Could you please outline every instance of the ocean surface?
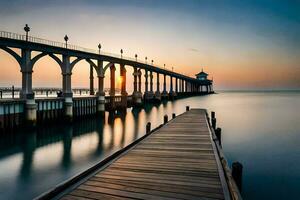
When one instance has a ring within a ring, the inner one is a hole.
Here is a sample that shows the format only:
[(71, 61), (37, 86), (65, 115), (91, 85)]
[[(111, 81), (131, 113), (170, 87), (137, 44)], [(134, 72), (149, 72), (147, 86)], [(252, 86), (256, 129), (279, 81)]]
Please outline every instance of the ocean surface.
[(128, 109), (126, 114), (116, 118), (106, 113), (105, 119), (99, 119), (95, 118), (78, 121), (72, 125), (62, 125), (52, 126), (34, 131), (0, 135), (0, 199), (32, 199), (90, 167), (109, 155), (145, 134), (145, 126), (147, 122), (151, 122), (153, 127), (159, 126), (163, 121), (163, 115), (168, 114), (170, 119), (173, 112), (179, 114), (185, 111), (185, 106), (188, 105), (192, 108), (205, 108), (209, 111), (216, 111), (217, 126), (222, 128), (222, 143), (224, 152), (230, 164), (235, 161), (243, 163), (243, 182), (242, 195), (245, 200), (264, 199), (298, 199), (300, 192), (300, 92), (219, 92), (218, 94), (188, 98), (165, 103), (158, 106), (148, 106), (141, 110)]

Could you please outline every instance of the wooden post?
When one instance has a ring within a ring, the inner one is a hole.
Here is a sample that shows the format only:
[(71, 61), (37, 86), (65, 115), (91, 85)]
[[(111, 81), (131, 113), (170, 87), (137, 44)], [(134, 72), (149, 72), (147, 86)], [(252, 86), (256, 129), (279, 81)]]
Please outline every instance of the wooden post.
[(242, 164), (238, 162), (234, 162), (232, 165), (232, 176), (235, 181), (236, 184), (240, 191), (242, 190), (242, 174), (243, 168)]
[(215, 118), (215, 112), (213, 110), (211, 113), (211, 119)]
[(165, 125), (168, 121), (168, 115), (164, 115), (164, 123)]
[(189, 111), (190, 107), (188, 106), (186, 106), (186, 111)]
[(176, 118), (176, 114), (174, 112), (172, 115), (172, 119), (175, 119)]
[(216, 118), (213, 118), (211, 119), (212, 123), (212, 127), (215, 131), (216, 129)]
[(151, 130), (151, 122), (148, 122), (146, 126), (146, 134), (149, 134)]
[(219, 142), (220, 147), (221, 145), (221, 128), (217, 128), (215, 131), (216, 136)]

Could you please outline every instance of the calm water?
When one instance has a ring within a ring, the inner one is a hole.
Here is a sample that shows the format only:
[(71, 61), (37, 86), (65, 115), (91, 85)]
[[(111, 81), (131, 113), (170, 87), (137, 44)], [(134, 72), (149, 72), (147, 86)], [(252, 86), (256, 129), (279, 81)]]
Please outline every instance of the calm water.
[(152, 121), (152, 128), (162, 123), (164, 113), (170, 116), (174, 112), (178, 114), (184, 112), (186, 105), (199, 108), (205, 108), (216, 111), (217, 123), (222, 129), (223, 149), (230, 163), (237, 160), (244, 164), (243, 190), (242, 194), (245, 199), (297, 199), (300, 192), (300, 92), (271, 92), (267, 93), (241, 92), (225, 92), (219, 94), (201, 97), (194, 97), (166, 103), (156, 107), (148, 107), (140, 111), (127, 110), (127, 114), (121, 117), (113, 118), (107, 114), (104, 120), (92, 119), (78, 122), (72, 126), (52, 127), (28, 133), (1, 136), (0, 141), (0, 199), (30, 199), (37, 196), (63, 181), (83, 171), (98, 162), (105, 157), (143, 135), (145, 131), (145, 125), (148, 121)]

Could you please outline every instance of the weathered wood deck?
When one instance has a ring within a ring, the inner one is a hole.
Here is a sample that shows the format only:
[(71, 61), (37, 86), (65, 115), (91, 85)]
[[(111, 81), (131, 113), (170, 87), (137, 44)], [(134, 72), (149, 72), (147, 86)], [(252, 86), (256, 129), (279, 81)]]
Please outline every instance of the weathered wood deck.
[(103, 169), (61, 198), (66, 200), (77, 199), (172, 199), (230, 199), (229, 193), (215, 145), (212, 139), (206, 116), (206, 111), (201, 109), (193, 109), (177, 117), (166, 125), (154, 132), (131, 149), (121, 155)]

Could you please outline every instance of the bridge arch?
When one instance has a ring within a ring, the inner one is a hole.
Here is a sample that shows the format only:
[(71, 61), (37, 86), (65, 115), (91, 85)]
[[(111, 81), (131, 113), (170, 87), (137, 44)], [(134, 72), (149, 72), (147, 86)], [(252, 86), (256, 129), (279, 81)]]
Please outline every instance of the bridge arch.
[(104, 67), (103, 72), (105, 75), (106, 70), (114, 65), (114, 63), (110, 63), (112, 62), (109, 63)]
[(16, 53), (16, 52), (9, 48), (8, 47), (0, 46), (0, 49), (4, 50), (6, 52), (15, 58), (16, 60), (19, 64), (19, 65), (21, 69), (22, 60), (21, 56)]
[(84, 60), (94, 68), (97, 73), (97, 75), (99, 75), (99, 71), (97, 66), (91, 59), (87, 59), (79, 57), (76, 58), (76, 59), (71, 62), (70, 67), (70, 71), (72, 72), (74, 67), (75, 67), (76, 64), (83, 60)]
[(37, 61), (46, 56), (48, 56), (54, 60), (59, 66), (62, 71), (62, 63), (61, 59), (60, 59), (56, 56), (54, 54), (50, 54), (48, 53), (42, 52), (31, 59), (31, 64), (32, 70), (34, 66)]
[[(80, 57), (73, 57), (70, 61), (70, 70), (72, 74), (71, 85), (72, 85), (73, 93), (74, 96), (81, 95), (86, 95), (91, 94), (89, 95), (94, 95), (98, 88), (98, 80), (97, 76), (98, 72), (96, 64), (90, 59), (88, 59)], [(83, 93), (79, 92), (81, 91), (85, 91)]]
[[(11, 88), (13, 85), (15, 88), (16, 89), (22, 86), (22, 79), (21, 66), (19, 62), (12, 54), (1, 48), (0, 49), (0, 67), (1, 71), (0, 76), (0, 87), (4, 87)], [(16, 55), (16, 56), (20, 56), (15, 52), (11, 49), (7, 50), (9, 51), (13, 51)], [(8, 94), (11, 95), (11, 93)]]
[[(32, 71), (32, 87), (36, 89), (37, 88), (49, 88), (57, 90), (61, 90), (62, 88), (62, 63), (58, 55), (49, 54), (44, 52), (38, 52), (34, 51), (31, 53), (32, 57), (30, 63)], [(45, 93), (41, 94), (41, 91), (35, 91), (35, 94), (37, 97), (41, 95), (43, 96), (47, 94)], [(55, 91), (54, 93), (49, 94), (52, 95), (56, 95)]]

